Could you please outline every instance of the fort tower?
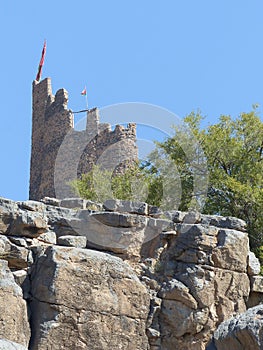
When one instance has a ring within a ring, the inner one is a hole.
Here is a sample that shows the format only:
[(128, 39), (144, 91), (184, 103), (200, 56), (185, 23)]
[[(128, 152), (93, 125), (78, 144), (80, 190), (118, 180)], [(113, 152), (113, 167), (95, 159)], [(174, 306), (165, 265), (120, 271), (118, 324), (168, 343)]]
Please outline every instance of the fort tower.
[(99, 118), (99, 111), (96, 107), (87, 112), (86, 130), (78, 131), (74, 130), (74, 113), (67, 108), (68, 98), (68, 94), (65, 89), (61, 89), (56, 92), (55, 97), (52, 93), (51, 78), (46, 78), (40, 82), (34, 81), (33, 86), (32, 136), (31, 153), (29, 198), (33, 200), (40, 200), (46, 196), (60, 198), (72, 196), (69, 182), (84, 173), (88, 172), (94, 164), (102, 164), (104, 168), (112, 169), (112, 167), (117, 167), (122, 170), (129, 163), (138, 159), (138, 152), (136, 144), (136, 125), (132, 122), (126, 127), (118, 125), (112, 130), (110, 124), (101, 124)]

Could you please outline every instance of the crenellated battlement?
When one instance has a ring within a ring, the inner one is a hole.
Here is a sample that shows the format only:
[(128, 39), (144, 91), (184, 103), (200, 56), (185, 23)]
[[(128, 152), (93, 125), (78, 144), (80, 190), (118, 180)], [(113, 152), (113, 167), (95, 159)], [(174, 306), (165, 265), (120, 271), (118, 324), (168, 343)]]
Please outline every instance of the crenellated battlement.
[[(125, 127), (117, 124), (113, 131), (111, 125), (106, 123), (100, 123), (99, 108), (93, 108), (87, 111), (86, 129), (81, 131), (74, 130), (74, 113), (68, 107), (68, 92), (64, 89), (60, 89), (53, 95), (50, 77), (39, 82), (33, 81), (33, 87), (32, 136), (29, 199), (39, 200), (46, 196), (62, 198), (71, 194), (70, 191), (69, 182), (84, 173), (88, 172), (94, 164), (100, 163), (107, 168), (114, 166), (125, 167), (125, 162), (138, 160), (138, 153), (136, 143), (136, 124), (130, 123)], [(54, 187), (59, 187), (58, 192)]]

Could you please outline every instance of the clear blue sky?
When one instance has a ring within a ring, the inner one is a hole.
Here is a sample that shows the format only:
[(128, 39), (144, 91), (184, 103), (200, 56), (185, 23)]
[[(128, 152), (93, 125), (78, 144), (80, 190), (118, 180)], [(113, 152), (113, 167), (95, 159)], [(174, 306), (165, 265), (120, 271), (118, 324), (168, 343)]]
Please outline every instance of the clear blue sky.
[(87, 85), (90, 106), (102, 107), (121, 102), (147, 102), (164, 107), (182, 117), (193, 110), (201, 109), (210, 124), (216, 122), (220, 114), (238, 115), (241, 111), (250, 111), (253, 103), (257, 103), (263, 106), (263, 20), (263, 0), (257, 0), (163, 0), (135, 0), (131, 1), (115, 0), (79, 0), (75, 1), (47, 0), (43, 1), (31, 0), (11, 0), (2, 2), (0, 7), (1, 57), (1, 119), (0, 142), (1, 151), (0, 196), (21, 200), (28, 198), (31, 126), (31, 84), (36, 75), (44, 39), (47, 38), (47, 53), (42, 77), (52, 77), (53, 92), (62, 87), (69, 91), (69, 108), (74, 110), (84, 108), (86, 103), (79, 92)]

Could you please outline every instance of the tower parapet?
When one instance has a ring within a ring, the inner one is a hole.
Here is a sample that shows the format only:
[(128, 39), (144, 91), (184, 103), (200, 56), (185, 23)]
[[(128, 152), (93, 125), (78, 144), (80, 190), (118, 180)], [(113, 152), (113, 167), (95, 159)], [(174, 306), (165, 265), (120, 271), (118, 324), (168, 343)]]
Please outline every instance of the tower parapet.
[(52, 93), (51, 79), (47, 78), (40, 82), (33, 81), (32, 143), (31, 148), (30, 181), (29, 199), (39, 200), (47, 196), (51, 197), (64, 198), (72, 195), (69, 182), (89, 171), (94, 164), (102, 164), (104, 168), (112, 169), (113, 167), (125, 168), (125, 161), (136, 161), (138, 158), (138, 152), (136, 144), (136, 126), (133, 122), (126, 127), (118, 125), (112, 131), (110, 124), (104, 123), (100, 124), (98, 108), (93, 108), (87, 112), (87, 116), (86, 129), (81, 131), (74, 130), (74, 116), (72, 111), (68, 109), (68, 94), (65, 89), (61, 89), (56, 92), (55, 97)]

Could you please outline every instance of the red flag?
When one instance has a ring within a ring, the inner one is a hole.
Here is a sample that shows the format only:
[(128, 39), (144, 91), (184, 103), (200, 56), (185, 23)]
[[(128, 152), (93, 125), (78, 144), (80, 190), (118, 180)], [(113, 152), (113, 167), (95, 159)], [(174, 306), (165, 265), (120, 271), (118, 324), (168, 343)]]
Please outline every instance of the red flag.
[(86, 95), (87, 94), (86, 87), (82, 90), (81, 95)]
[(46, 51), (46, 41), (45, 39), (44, 44), (42, 51), (41, 59), (39, 64), (38, 71), (36, 78), (37, 81), (40, 81), (42, 72), (42, 69), (44, 62)]

